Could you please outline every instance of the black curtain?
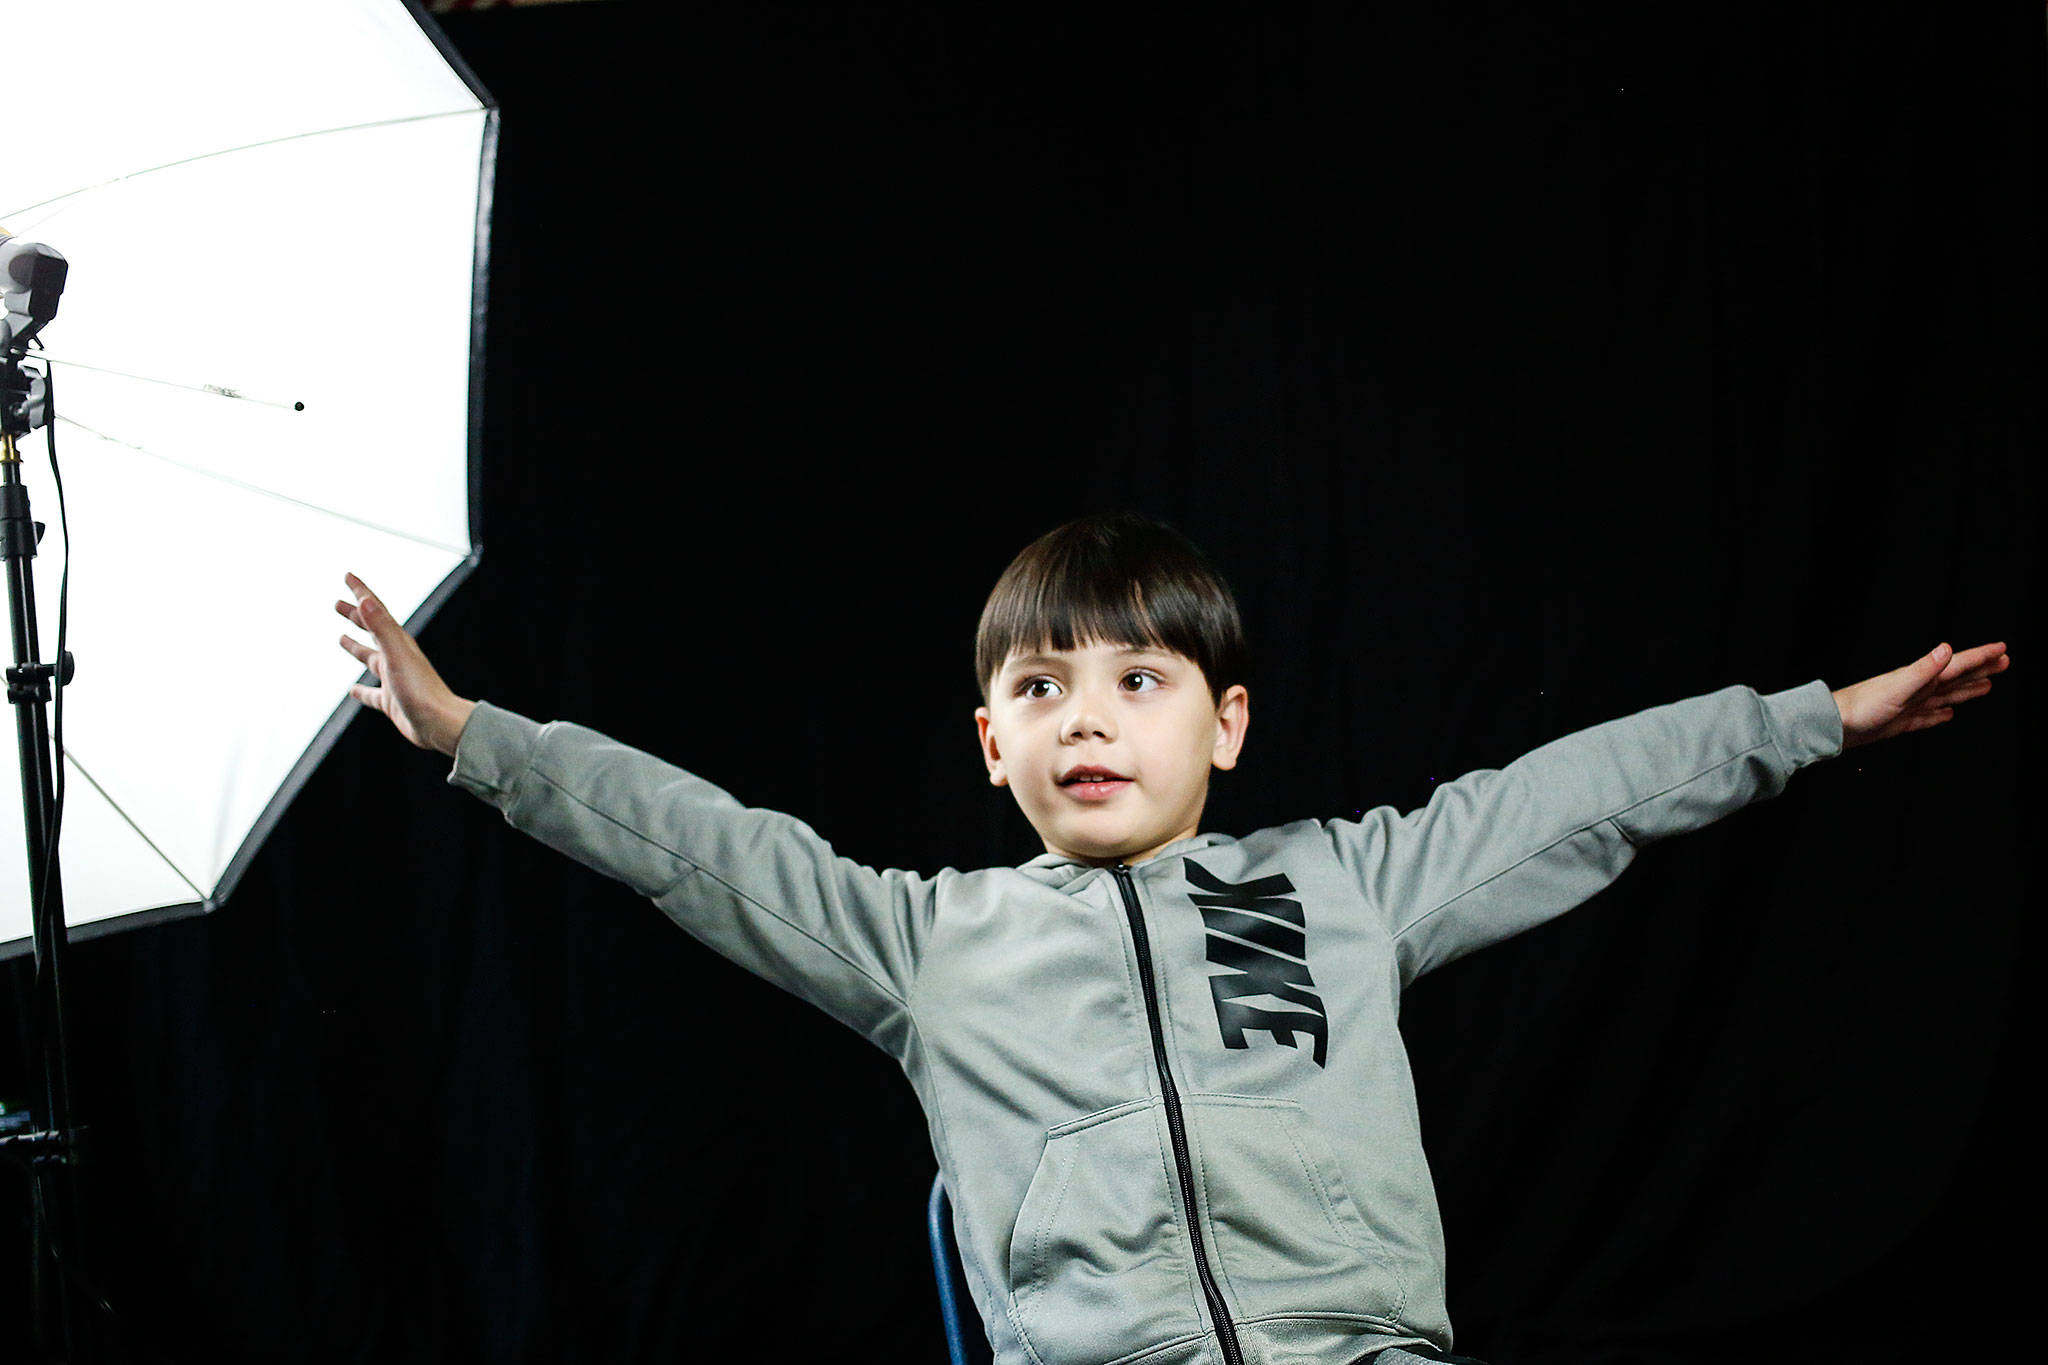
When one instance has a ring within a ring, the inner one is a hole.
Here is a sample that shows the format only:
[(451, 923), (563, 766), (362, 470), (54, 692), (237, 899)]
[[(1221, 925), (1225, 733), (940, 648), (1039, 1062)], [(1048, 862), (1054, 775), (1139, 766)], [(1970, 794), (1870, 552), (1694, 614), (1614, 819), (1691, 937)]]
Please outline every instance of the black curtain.
[[(2015, 1346), (2039, 1191), (2016, 1097), (2029, 1088), (2033, 918), (2019, 844), (2042, 440), (2043, 26), (2038, 5), (1409, 5), (1269, 15), (1184, 9), (1110, 25), (1100, 10), (609, 5), (444, 15), (442, 26), (504, 109), (490, 299), (482, 566), (421, 640), (459, 694), (597, 728), (806, 821), (860, 862), (925, 870), (1019, 862), (1042, 851), (1008, 793), (988, 787), (972, 738), (972, 632), (986, 590), (1027, 540), (1078, 513), (1133, 506), (1173, 521), (1213, 555), (1240, 592), (1256, 656), (1245, 763), (1216, 782), (1205, 829), (1424, 804), (1435, 784), (1606, 719), (1729, 685), (1843, 687), (1950, 644), (2009, 643), (2015, 667), (1948, 724), (1806, 768), (1779, 798), (1648, 852), (1617, 884), (1565, 917), (1423, 978), (1401, 1017), (1446, 1227), (1456, 1349), (1504, 1365), (1703, 1361), (1752, 1340), (1771, 1358), (1841, 1360), (1930, 1341), (1995, 1358)], [(80, 944), (70, 957), (76, 1085), (91, 1138), (92, 1239), (130, 1360), (213, 1362), (943, 1360), (921, 1212), (933, 1165), (921, 1111), (894, 1064), (852, 1033), (711, 954), (630, 891), (516, 833), (374, 714), (346, 734), (220, 913)], [(26, 1298), (27, 1200), (8, 1178), (5, 1293)], [(214, 686), (199, 640), (166, 683)], [(12, 1055), (0, 1094), (29, 1089)]]

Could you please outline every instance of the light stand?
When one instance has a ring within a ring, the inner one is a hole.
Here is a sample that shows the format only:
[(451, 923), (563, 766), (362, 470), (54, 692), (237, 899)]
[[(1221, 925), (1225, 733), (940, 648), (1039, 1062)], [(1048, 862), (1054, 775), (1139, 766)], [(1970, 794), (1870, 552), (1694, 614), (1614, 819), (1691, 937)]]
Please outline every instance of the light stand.
[[(78, 1214), (79, 1131), (73, 1124), (60, 964), (68, 941), (59, 863), (52, 831), (57, 815), (46, 711), (57, 666), (40, 663), (31, 562), (45, 526), (32, 521), (27, 488), (20, 482), (16, 439), (48, 421), (46, 376), (24, 367), (28, 342), (55, 314), (69, 265), (56, 250), (0, 235), (0, 286), (4, 286), (6, 311), (0, 322), (0, 556), (6, 560), (15, 664), (7, 670), (8, 699), (16, 708), (33, 924), (33, 1032), (42, 1072), (42, 1129), (0, 1139), (0, 1149), (26, 1157), (32, 1188), (32, 1347), (35, 1361), (91, 1362), (98, 1359), (83, 1292), (91, 1283)], [(60, 686), (70, 684), (73, 660), (64, 653)]]

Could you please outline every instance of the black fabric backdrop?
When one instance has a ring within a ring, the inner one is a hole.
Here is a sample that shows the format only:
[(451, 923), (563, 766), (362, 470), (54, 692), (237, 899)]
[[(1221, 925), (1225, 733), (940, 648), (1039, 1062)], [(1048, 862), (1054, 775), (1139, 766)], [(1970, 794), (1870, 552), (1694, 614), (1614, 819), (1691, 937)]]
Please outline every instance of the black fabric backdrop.
[[(1257, 21), (1184, 12), (1113, 32), (1083, 10), (769, 10), (681, 20), (624, 3), (448, 15), (443, 26), (504, 108), (490, 312), (482, 567), (421, 640), (458, 693), (593, 726), (803, 819), (861, 862), (929, 870), (1021, 861), (1041, 850), (1008, 793), (987, 787), (972, 736), (971, 632), (996, 573), (1034, 535), (1079, 512), (1135, 506), (1174, 521), (1211, 552), (1240, 591), (1256, 655), (1245, 764), (1216, 781), (1206, 829), (1424, 804), (1434, 784), (1599, 721), (1724, 686), (1848, 685), (1949, 643), (2008, 642), (2015, 667), (1949, 724), (1804, 769), (1781, 797), (1653, 850), (1592, 902), (1418, 982), (1402, 1013), (1446, 1227), (1456, 1348), (1502, 1365), (1704, 1361), (1728, 1341), (1768, 1341), (1763, 1358), (1842, 1360), (1935, 1340), (1996, 1357), (2017, 1344), (2040, 1188), (2016, 1093), (2034, 1079), (2030, 894), (2018, 847), (2041, 441), (2044, 44), (2038, 5), (1395, 6)], [(921, 1217), (932, 1161), (920, 1111), (896, 1068), (858, 1037), (711, 954), (628, 890), (515, 833), (374, 715), (360, 717), (219, 914), (79, 945), (70, 959), (77, 1086), (94, 1138), (92, 1235), (130, 1359), (233, 1361), (943, 1360)], [(25, 1297), (26, 1201), (8, 1178), (5, 1293)], [(165, 685), (216, 686), (199, 639)]]

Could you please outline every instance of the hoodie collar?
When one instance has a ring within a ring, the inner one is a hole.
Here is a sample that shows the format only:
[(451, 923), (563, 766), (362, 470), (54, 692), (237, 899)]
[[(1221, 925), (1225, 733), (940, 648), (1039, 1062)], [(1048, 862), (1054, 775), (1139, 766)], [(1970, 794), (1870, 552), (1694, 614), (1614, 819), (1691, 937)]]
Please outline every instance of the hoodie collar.
[[(1046, 852), (1020, 865), (1018, 869), (1035, 879), (1056, 887), (1061, 886), (1092, 871), (1109, 869), (1051, 852)], [(1209, 831), (1169, 843), (1145, 863), (1137, 865), (1138, 870), (1149, 867), (1163, 860), (1220, 842), (1228, 842), (1231, 836)]]

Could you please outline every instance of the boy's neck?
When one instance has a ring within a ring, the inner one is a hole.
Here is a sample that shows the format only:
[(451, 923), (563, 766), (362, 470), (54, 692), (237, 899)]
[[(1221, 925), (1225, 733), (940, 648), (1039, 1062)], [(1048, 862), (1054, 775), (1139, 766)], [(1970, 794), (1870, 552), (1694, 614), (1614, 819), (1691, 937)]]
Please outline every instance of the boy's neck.
[(1046, 852), (1064, 859), (1099, 868), (1113, 868), (1119, 866), (1136, 866), (1154, 859), (1167, 849), (1197, 836), (1199, 830), (1189, 829), (1150, 849), (1128, 854), (1093, 856), (1076, 853), (1046, 845)]

